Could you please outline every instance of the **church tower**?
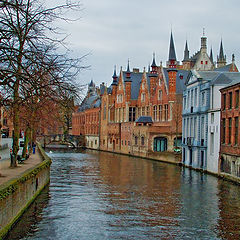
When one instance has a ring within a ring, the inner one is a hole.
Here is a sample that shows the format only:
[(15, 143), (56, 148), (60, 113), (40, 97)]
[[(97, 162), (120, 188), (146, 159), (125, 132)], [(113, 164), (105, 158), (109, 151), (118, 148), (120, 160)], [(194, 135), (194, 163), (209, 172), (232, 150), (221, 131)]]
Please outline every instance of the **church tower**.
[(217, 57), (217, 65), (218, 69), (220, 67), (222, 67), (226, 65), (226, 55), (224, 55), (223, 49), (222, 38), (221, 40), (219, 54)]

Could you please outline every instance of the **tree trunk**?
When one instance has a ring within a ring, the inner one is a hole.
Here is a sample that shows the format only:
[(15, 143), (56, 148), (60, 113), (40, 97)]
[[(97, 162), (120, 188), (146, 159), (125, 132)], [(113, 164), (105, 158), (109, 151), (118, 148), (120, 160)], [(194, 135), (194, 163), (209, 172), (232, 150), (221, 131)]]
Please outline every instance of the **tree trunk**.
[(19, 112), (19, 91), (18, 93), (19, 87), (19, 81), (18, 79), (15, 83), (14, 89), (13, 108), (13, 124), (14, 128), (13, 143), (13, 155), (11, 159), (11, 163), (10, 166), (12, 167), (16, 167), (17, 165), (16, 161), (17, 159), (17, 155), (19, 148), (19, 135), (20, 129)]
[[(29, 129), (31, 128), (27, 127), (25, 133), (24, 142), (24, 146), (23, 150), (22, 157), (26, 159), (28, 146), (30, 135), (31, 130)], [(28, 153), (29, 155), (29, 152)]]

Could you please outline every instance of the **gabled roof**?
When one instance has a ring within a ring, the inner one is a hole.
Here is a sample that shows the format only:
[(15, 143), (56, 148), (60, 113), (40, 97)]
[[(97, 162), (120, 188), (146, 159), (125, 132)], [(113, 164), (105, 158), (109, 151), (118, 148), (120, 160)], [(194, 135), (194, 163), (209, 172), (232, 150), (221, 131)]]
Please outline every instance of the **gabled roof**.
[(211, 82), (211, 85), (223, 85), (231, 83), (233, 81), (224, 73), (219, 73), (219, 75), (214, 78)]
[(230, 71), (232, 64), (233, 63), (226, 65), (225, 66), (214, 69), (214, 71), (226, 72), (230, 72)]
[(153, 123), (152, 117), (150, 116), (141, 116), (134, 122), (139, 123)]
[(99, 100), (100, 102), (100, 98), (98, 94), (97, 93), (93, 93), (93, 94), (88, 97), (89, 96), (86, 96), (81, 104), (78, 109), (78, 112), (81, 112), (86, 110), (87, 109), (100, 107)]

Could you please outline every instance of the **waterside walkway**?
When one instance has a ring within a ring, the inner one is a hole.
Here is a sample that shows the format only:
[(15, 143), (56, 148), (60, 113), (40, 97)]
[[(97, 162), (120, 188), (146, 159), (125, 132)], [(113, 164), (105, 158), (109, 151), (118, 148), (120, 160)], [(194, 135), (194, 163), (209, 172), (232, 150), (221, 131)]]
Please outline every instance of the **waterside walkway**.
[[(40, 155), (38, 150), (37, 149), (35, 154), (31, 154), (30, 156), (24, 163), (20, 164), (15, 168), (10, 168), (10, 159), (4, 159), (0, 160), (0, 186), (12, 179), (17, 178), (21, 175), (26, 171), (34, 167), (43, 161)], [(1, 155), (1, 151), (0, 153)]]

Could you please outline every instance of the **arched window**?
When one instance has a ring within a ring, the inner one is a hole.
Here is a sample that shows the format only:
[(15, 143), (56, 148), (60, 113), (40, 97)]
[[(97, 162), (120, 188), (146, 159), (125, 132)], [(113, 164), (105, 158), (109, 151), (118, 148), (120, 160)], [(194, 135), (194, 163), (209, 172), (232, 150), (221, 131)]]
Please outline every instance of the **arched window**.
[(167, 150), (167, 138), (161, 137), (158, 137), (154, 138), (154, 151), (157, 152), (162, 152)]

